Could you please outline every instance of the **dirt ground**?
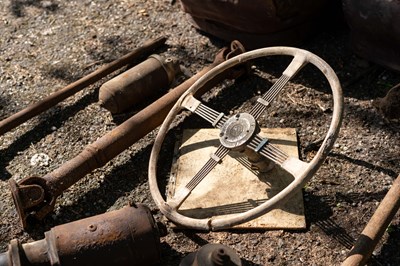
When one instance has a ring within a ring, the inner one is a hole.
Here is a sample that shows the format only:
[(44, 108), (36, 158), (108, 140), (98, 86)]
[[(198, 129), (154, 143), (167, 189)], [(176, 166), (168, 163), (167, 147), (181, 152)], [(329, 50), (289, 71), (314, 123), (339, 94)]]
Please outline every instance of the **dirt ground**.
[[(391, 87), (400, 82), (400, 75), (355, 56), (349, 47), (349, 31), (344, 27), (321, 32), (300, 46), (325, 59), (337, 73), (342, 84), (345, 98), (345, 109), (340, 136), (324, 164), (303, 190), (307, 228), (299, 231), (276, 230), (272, 231), (229, 231), (207, 233), (190, 231), (175, 231), (169, 228), (167, 236), (161, 239), (162, 261), (159, 265), (177, 265), (184, 256), (207, 243), (222, 243), (234, 249), (242, 259), (244, 265), (339, 265), (370, 218), (400, 171), (400, 123), (385, 120), (372, 104), (373, 99), (384, 96)], [(226, 43), (200, 34), (189, 24), (178, 2), (152, 0), (78, 1), (40, 1), (4, 0), (0, 8), (0, 119), (4, 118), (112, 60), (139, 46), (146, 40), (168, 34), (167, 47), (159, 53), (179, 57), (186, 74), (195, 73), (213, 60), (214, 54)], [(78, 154), (83, 148), (108, 132), (136, 112), (112, 116), (97, 103), (99, 82), (0, 137), (0, 252), (6, 251), (10, 239), (17, 238), (24, 242), (42, 239), (44, 232), (57, 225), (120, 208), (130, 202), (144, 203), (154, 210), (156, 219), (162, 218), (151, 198), (147, 182), (147, 169), (151, 148), (156, 132), (152, 132), (103, 167), (94, 171), (62, 194), (53, 213), (42, 222), (33, 224), (28, 232), (20, 227), (7, 182), (11, 178), (18, 180), (28, 176), (41, 176), (52, 171)], [(314, 68), (306, 67), (288, 86), (261, 121), (261, 127), (295, 127), (298, 132), (301, 159), (307, 161), (315, 154), (320, 140), (324, 137), (332, 114), (331, 97), (326, 82)], [(217, 94), (212, 93), (206, 97), (211, 107), (224, 113), (248, 111), (258, 95), (266, 91), (272, 81), (278, 77), (288, 62), (287, 58), (261, 60), (254, 62), (253, 75), (237, 82)], [(399, 241), (400, 233), (400, 215), (397, 214), (374, 253), (369, 265), (400, 265)], [(185, 128), (210, 127), (198, 117), (191, 116), (171, 130), (166, 142), (163, 157), (170, 158), (177, 135)], [(31, 158), (38, 153), (46, 153), (50, 159), (46, 165), (31, 165)], [(167, 173), (171, 163), (164, 163), (162, 172)]]

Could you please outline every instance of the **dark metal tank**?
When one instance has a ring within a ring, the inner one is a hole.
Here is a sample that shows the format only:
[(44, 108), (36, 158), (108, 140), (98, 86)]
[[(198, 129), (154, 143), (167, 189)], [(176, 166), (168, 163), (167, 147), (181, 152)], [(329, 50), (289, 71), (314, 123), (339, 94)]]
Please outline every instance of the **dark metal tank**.
[(351, 31), (351, 41), (354, 52), (358, 55), (366, 59), (397, 71), (400, 71), (400, 0), (343, 0), (343, 6), (344, 14)]
[[(319, 21), (327, 15), (323, 12), (333, 4), (326, 0), (305, 0), (301, 1), (291, 0), (206, 0), (202, 1), (194, 0), (181, 0), (183, 10), (188, 14), (190, 22), (197, 28), (207, 33), (227, 41), (238, 40), (248, 49), (260, 47), (279, 45), (293, 45), (301, 42), (323, 26)], [(335, 10), (330, 10), (331, 14)]]

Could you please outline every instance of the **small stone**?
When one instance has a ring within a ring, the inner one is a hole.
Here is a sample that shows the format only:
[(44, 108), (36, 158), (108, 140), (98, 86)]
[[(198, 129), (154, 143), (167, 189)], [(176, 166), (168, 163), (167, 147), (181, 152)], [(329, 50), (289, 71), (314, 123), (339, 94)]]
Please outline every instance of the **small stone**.
[(253, 239), (252, 241), (251, 239), (251, 243), (254, 245), (258, 244), (259, 242), (259, 240), (257, 239)]
[(50, 1), (42, 1), (41, 4), (43, 8), (50, 8), (54, 6), (54, 4)]
[(42, 35), (45, 36), (53, 35), (54, 33), (52, 29), (50, 28), (48, 29), (46, 29), (41, 32)]
[(50, 161), (50, 159), (48, 155), (44, 153), (37, 153), (32, 156), (30, 160), (30, 164), (33, 166), (48, 166)]
[(148, 16), (149, 15), (145, 9), (142, 9), (138, 11), (139, 14), (143, 16)]

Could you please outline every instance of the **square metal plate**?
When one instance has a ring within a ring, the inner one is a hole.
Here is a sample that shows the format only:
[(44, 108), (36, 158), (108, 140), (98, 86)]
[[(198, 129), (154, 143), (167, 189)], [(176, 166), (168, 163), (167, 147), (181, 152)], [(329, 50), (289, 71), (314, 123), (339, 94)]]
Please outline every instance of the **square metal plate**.
[[(221, 164), (217, 165), (193, 191), (180, 208), (179, 212), (187, 216), (197, 218), (203, 218), (215, 216), (227, 216), (246, 211), (260, 204), (275, 195), (285, 187), (294, 178), (276, 165), (270, 172), (262, 173), (251, 169), (250, 164), (244, 154), (231, 151), (223, 160)], [(220, 129), (186, 129), (183, 134), (182, 141), (177, 143), (172, 169), (167, 192), (167, 198), (170, 199), (179, 188), (184, 187), (206, 162), (219, 145), (218, 136)], [(303, 202), (302, 190), (293, 195), (285, 204), (258, 218), (244, 224), (239, 225), (234, 228), (277, 229), (302, 229), (306, 227)], [(260, 134), (269, 138), (270, 142), (292, 156), (298, 157), (298, 150), (296, 130), (292, 128), (262, 129)]]

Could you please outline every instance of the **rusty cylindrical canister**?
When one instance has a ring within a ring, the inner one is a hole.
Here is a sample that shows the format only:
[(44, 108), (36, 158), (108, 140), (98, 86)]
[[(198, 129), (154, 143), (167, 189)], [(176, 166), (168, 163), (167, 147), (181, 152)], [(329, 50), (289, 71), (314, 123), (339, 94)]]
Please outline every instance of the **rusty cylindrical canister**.
[(135, 206), (127, 206), (119, 210), (109, 212), (62, 225), (54, 227), (49, 231), (45, 232), (45, 238), (31, 243), (21, 244), (15, 239), (11, 241), (8, 251), (0, 254), (0, 266), (50, 265), (147, 265), (153, 265), (160, 262), (160, 233), (156, 224), (148, 208), (144, 205), (139, 204)]
[(179, 64), (177, 59), (171, 57), (165, 58), (159, 55), (151, 55), (148, 59), (103, 84), (99, 91), (99, 99), (100, 105), (107, 109), (113, 114), (124, 112), (136, 105), (151, 98), (155, 98), (161, 94), (162, 90), (166, 88), (174, 79), (176, 74), (180, 72)]

